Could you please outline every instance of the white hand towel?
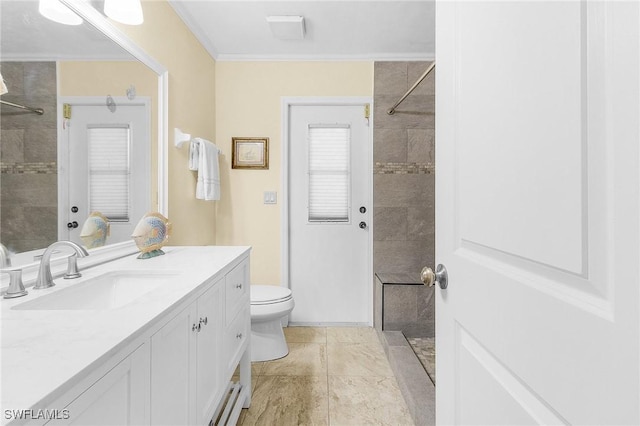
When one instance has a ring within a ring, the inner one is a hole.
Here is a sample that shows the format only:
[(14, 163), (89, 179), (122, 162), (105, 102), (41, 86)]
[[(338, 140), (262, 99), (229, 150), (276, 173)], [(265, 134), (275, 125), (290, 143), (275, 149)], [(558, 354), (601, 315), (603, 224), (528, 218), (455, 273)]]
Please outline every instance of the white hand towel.
[(198, 138), (197, 138), (190, 141), (189, 155), (189, 159), (188, 166), (189, 170), (194, 171), (198, 170), (199, 156), (199, 148), (200, 144)]
[(196, 198), (204, 200), (220, 200), (220, 178), (218, 157), (219, 149), (212, 143), (203, 139), (195, 138), (199, 142), (198, 173), (196, 189)]

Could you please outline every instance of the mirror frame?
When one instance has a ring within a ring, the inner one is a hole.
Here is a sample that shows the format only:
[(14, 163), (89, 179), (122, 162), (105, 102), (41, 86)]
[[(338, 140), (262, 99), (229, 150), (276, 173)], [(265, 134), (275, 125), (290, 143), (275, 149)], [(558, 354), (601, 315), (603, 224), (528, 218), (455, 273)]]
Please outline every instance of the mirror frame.
[[(89, 3), (84, 0), (59, 0), (80, 16), (88, 23), (157, 74), (158, 78), (157, 84), (158, 92), (157, 129), (157, 211), (165, 216), (168, 216), (168, 81), (168, 69), (146, 52), (122, 31), (115, 26)], [(109, 245), (91, 250), (91, 256), (79, 260), (83, 268), (98, 265), (117, 258), (138, 252), (133, 240)], [(38, 272), (39, 262), (22, 265), (13, 269), (23, 269), (23, 281), (26, 287), (32, 286), (35, 281)], [(52, 271), (54, 275), (65, 271), (67, 262), (66, 257), (51, 260)], [(0, 279), (0, 290), (5, 290), (8, 285), (8, 278), (5, 273)]]

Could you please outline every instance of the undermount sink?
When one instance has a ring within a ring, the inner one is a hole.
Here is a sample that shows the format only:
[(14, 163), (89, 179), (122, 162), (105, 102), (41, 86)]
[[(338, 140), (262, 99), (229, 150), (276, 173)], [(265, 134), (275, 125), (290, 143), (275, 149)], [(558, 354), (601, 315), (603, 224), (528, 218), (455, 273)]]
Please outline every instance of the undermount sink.
[(114, 271), (103, 274), (72, 286), (15, 306), (11, 309), (22, 310), (104, 310), (115, 309), (126, 305), (152, 291), (161, 287), (171, 285), (178, 272), (156, 271)]

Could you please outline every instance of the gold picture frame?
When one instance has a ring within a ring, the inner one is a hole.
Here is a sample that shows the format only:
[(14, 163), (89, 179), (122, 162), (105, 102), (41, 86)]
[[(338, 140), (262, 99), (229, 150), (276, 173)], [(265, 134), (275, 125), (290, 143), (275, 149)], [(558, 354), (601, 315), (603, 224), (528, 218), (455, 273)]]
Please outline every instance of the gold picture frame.
[(269, 151), (268, 147), (269, 143), (269, 138), (265, 137), (232, 137), (232, 169), (268, 169)]

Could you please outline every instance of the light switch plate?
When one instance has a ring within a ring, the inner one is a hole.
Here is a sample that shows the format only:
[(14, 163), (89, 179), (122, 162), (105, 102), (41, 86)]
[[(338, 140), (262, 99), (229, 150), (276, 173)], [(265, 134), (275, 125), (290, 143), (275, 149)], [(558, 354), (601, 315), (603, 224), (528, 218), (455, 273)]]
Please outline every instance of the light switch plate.
[(264, 204), (277, 204), (277, 192), (275, 191), (265, 191), (264, 194)]

